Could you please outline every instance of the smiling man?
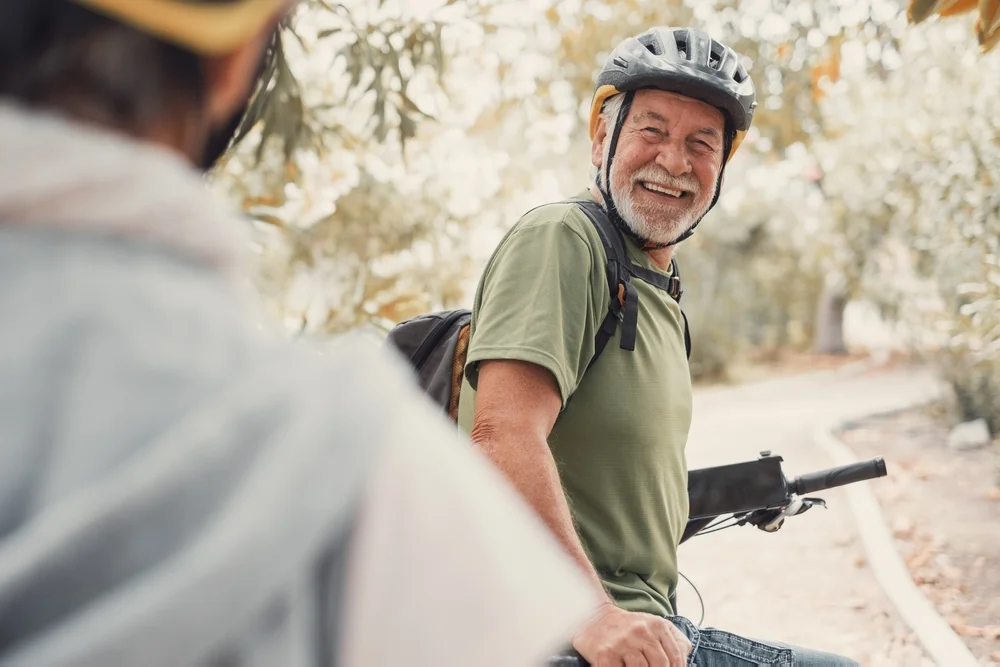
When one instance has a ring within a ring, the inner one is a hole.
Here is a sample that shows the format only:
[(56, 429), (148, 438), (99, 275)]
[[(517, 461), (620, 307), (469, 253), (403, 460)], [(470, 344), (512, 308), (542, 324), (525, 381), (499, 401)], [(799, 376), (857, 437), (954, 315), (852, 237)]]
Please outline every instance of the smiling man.
[[(607, 602), (574, 638), (574, 647), (595, 666), (682, 666), (693, 649), (695, 665), (849, 665), (853, 661), (782, 645), (753, 641), (717, 630), (702, 630), (675, 614), (673, 599), (678, 577), (677, 548), (688, 517), (686, 446), (692, 411), (692, 391), (686, 351), (686, 324), (678, 304), (679, 292), (673, 260), (674, 245), (687, 238), (719, 198), (724, 168), (750, 126), (755, 105), (754, 86), (737, 53), (697, 29), (653, 28), (618, 45), (599, 75), (591, 115), (593, 182), (576, 200), (545, 205), (526, 214), (504, 238), (485, 269), (476, 297), (458, 422), (536, 510)], [(630, 264), (627, 278), (616, 287), (601, 234), (618, 237)]]

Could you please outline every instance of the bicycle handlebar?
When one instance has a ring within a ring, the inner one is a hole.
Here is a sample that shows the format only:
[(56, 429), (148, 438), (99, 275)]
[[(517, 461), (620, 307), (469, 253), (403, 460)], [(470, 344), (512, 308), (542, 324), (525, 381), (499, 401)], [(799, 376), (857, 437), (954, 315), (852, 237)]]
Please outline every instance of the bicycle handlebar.
[(871, 460), (828, 469), (796, 477), (788, 486), (795, 493), (801, 495), (812, 493), (848, 484), (886, 476), (887, 472), (886, 465), (883, 458), (879, 457)]
[[(710, 495), (719, 484), (719, 479), (728, 482), (724, 486), (734, 483), (733, 472), (742, 473), (761, 474), (777, 470), (777, 482), (784, 487), (782, 491), (790, 502), (792, 494), (803, 495), (853, 483), (886, 476), (887, 470), (884, 459), (880, 457), (866, 461), (801, 475), (789, 482), (780, 472), (780, 457), (770, 457), (770, 452), (763, 452), (761, 460), (747, 464), (691, 471), (696, 474), (703, 494)], [(590, 667), (588, 663), (575, 651), (571, 649), (548, 659), (545, 667)], [(689, 519), (682, 542), (696, 534), (717, 517), (712, 515)], [(763, 503), (758, 511), (771, 508), (771, 503)], [(705, 501), (704, 497), (696, 500)], [(712, 481), (711, 477), (719, 478)]]
[(589, 665), (575, 650), (569, 650), (567, 653), (550, 657), (544, 667), (588, 667)]

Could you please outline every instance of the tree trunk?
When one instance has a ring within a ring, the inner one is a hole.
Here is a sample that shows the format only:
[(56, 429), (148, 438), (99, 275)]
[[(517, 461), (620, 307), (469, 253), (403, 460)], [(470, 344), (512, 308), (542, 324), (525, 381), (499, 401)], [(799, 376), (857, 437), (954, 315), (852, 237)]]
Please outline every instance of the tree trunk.
[(814, 339), (814, 352), (819, 354), (842, 355), (847, 353), (844, 338), (844, 312), (847, 302), (846, 295), (841, 287), (828, 283), (821, 294), (816, 315)]

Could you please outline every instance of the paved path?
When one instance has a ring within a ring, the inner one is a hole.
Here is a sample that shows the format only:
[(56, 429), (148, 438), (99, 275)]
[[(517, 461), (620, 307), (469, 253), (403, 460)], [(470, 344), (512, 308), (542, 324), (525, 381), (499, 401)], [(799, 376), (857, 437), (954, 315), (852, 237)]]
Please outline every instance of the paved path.
[[(840, 652), (873, 667), (932, 665), (882, 593), (867, 566), (842, 490), (822, 493), (830, 505), (791, 519), (777, 534), (767, 534), (747, 526), (696, 538), (680, 548), (681, 571), (699, 588), (706, 606), (705, 624), (746, 634)], [(919, 369), (836, 372), (776, 380), (729, 389), (708, 389), (696, 394), (694, 423), (688, 451), (690, 468), (754, 459), (766, 448), (782, 456), (788, 476), (831, 466), (830, 460), (813, 444), (812, 431), (820, 425), (904, 406), (934, 395), (937, 386), (931, 374)], [(697, 621), (701, 610), (695, 591), (683, 580), (679, 590), (681, 613)], [(886, 462), (892, 475), (892, 460)]]

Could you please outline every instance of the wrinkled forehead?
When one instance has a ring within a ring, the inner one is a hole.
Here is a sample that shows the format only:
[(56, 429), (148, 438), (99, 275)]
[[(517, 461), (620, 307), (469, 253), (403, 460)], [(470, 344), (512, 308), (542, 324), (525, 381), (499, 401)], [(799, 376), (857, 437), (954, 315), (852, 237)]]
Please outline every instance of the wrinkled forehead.
[(691, 124), (717, 128), (720, 133), (724, 130), (725, 116), (721, 110), (703, 101), (674, 92), (650, 89), (637, 90), (629, 117), (651, 116), (666, 119), (673, 123)]

